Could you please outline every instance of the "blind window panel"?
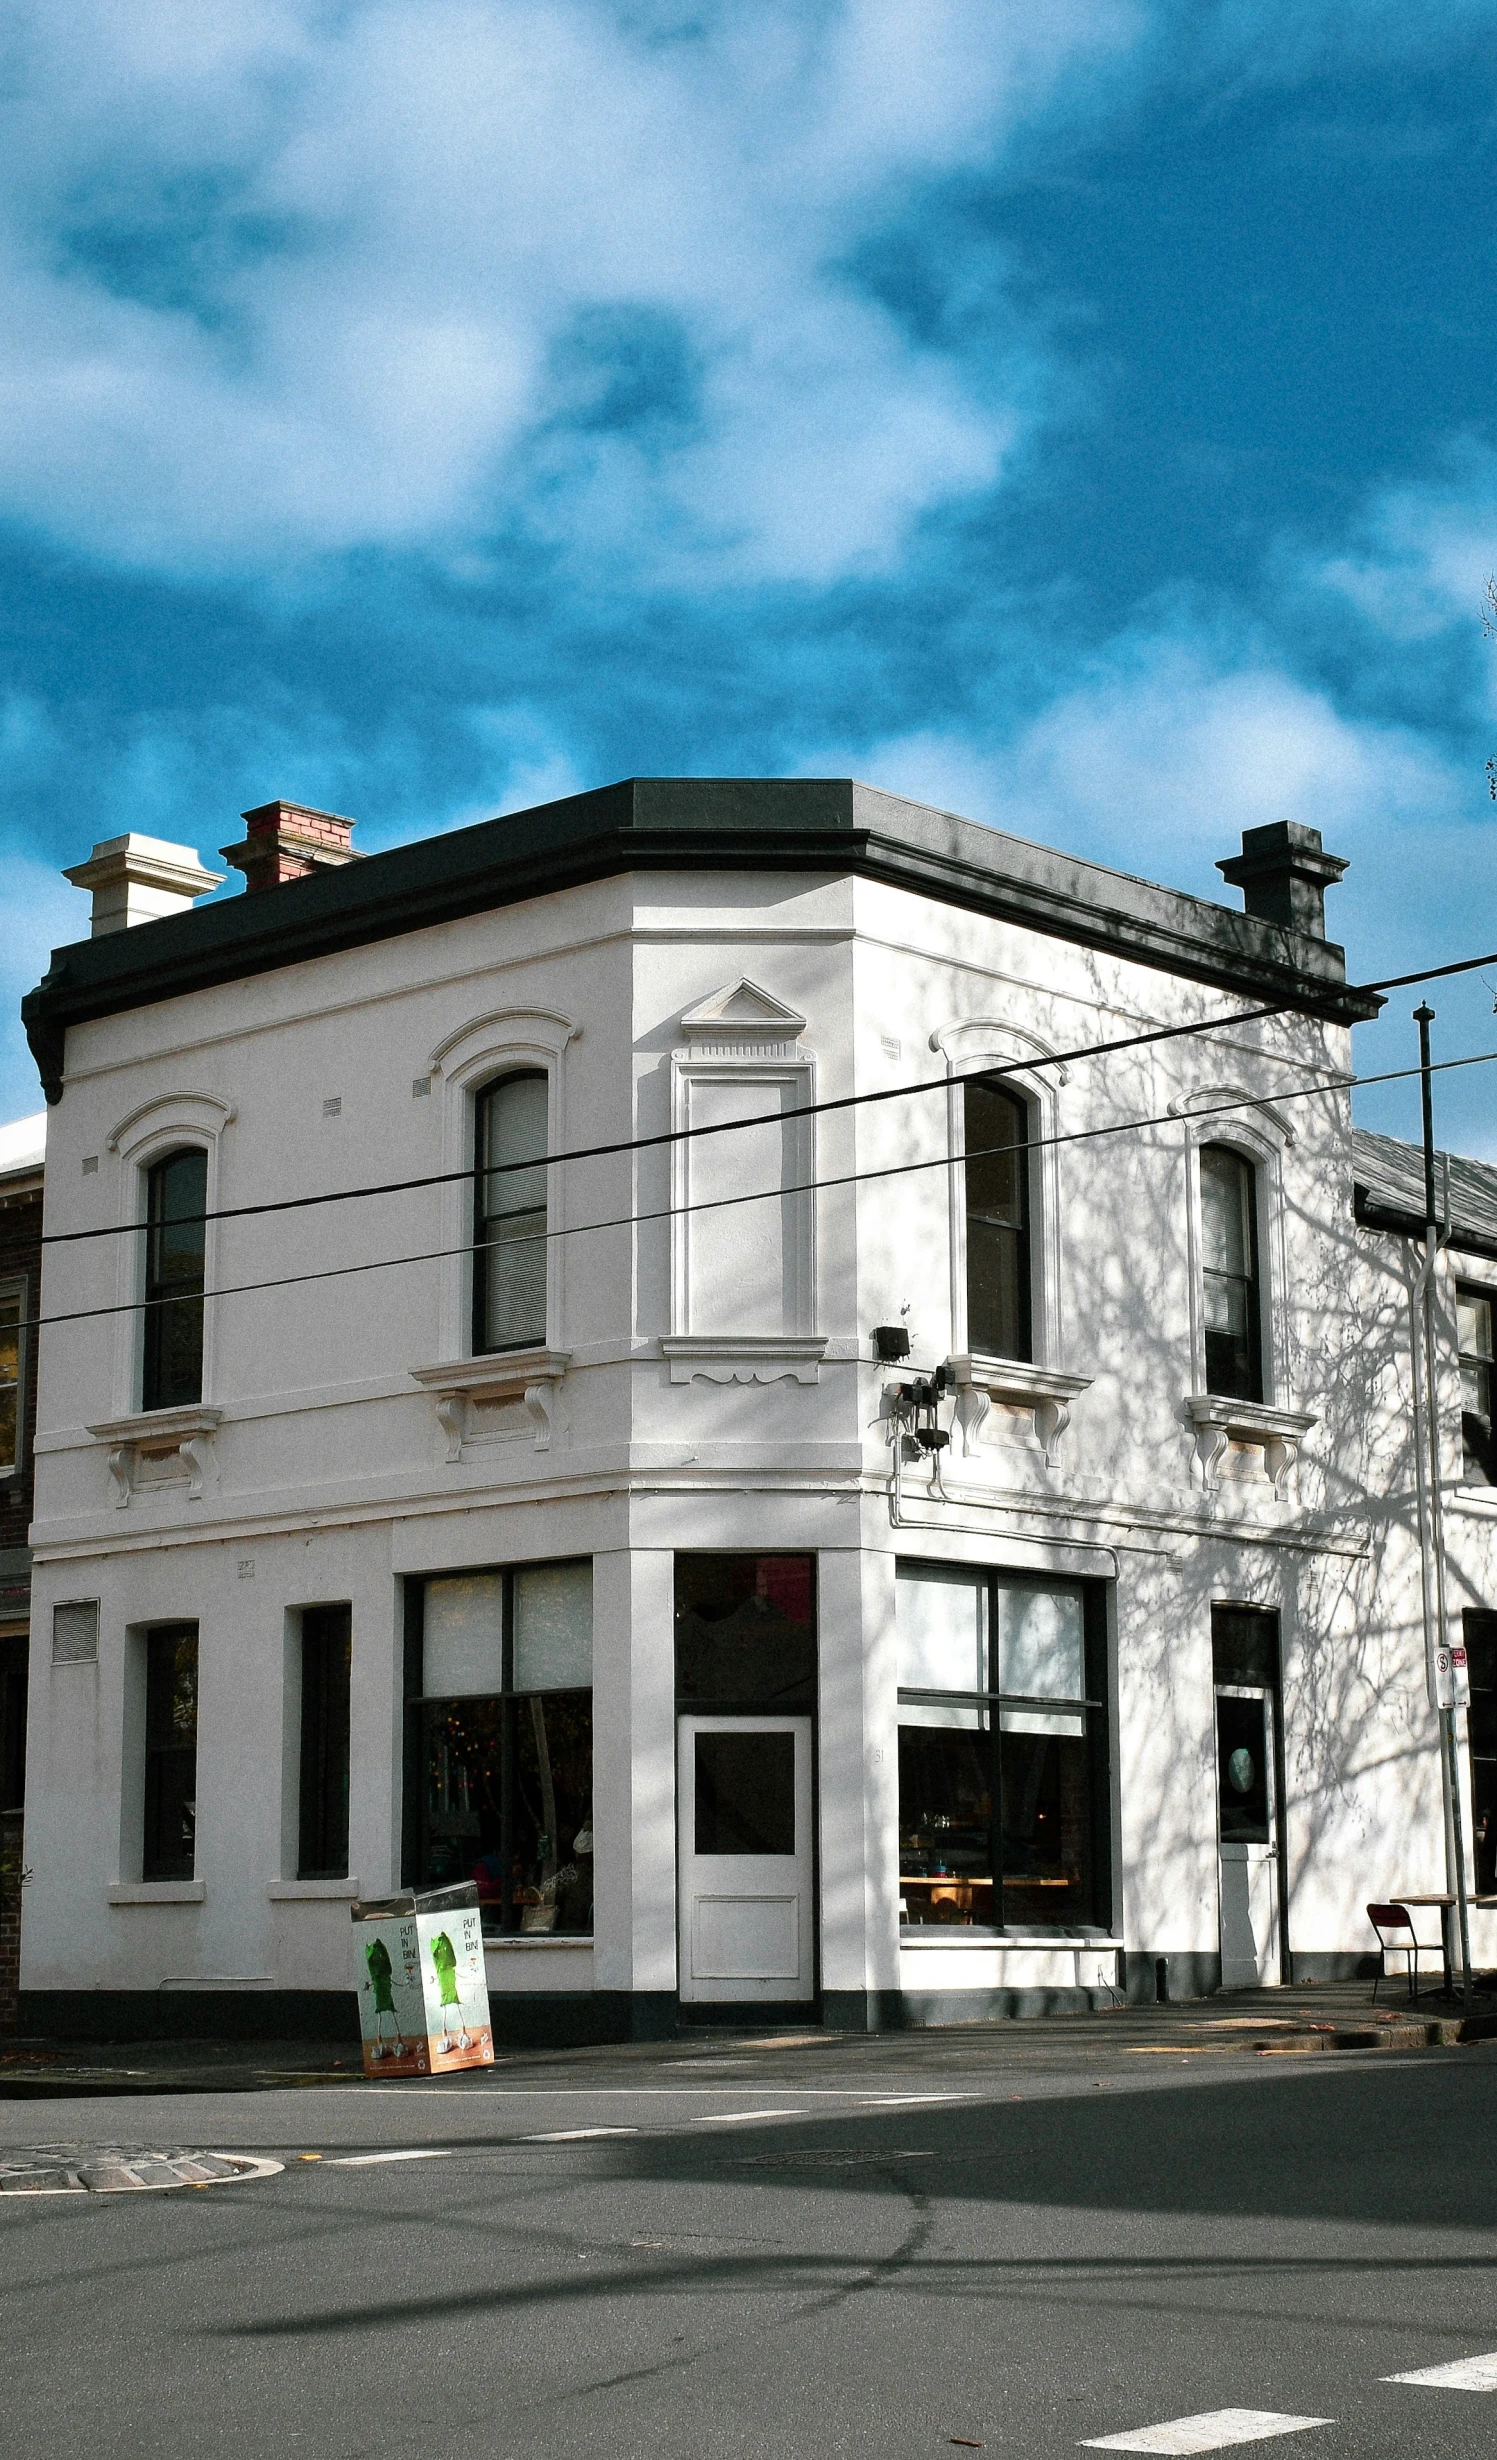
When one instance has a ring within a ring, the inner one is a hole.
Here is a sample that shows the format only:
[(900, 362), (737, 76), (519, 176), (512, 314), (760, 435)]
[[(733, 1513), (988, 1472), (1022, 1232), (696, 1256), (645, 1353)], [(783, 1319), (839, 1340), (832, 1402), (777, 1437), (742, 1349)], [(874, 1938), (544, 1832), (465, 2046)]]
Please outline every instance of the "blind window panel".
[(517, 1692), (584, 1688), (592, 1684), (592, 1564), (588, 1561), (530, 1567), (516, 1572), (514, 1579), (514, 1654), (513, 1687)]
[(425, 1585), (423, 1691), (430, 1697), (460, 1697), (497, 1693), (502, 1686), (503, 1578), (497, 1572), (435, 1579)]
[(896, 1619), (899, 1687), (904, 1690), (980, 1693), (989, 1690), (987, 1576), (954, 1567), (899, 1565), (896, 1572)]
[[(1010, 1696), (1080, 1702), (1086, 1695), (1084, 1609), (1081, 1589), (1053, 1588), (997, 1581), (996, 1606), (999, 1629), (999, 1690)], [(1084, 1722), (1081, 1712), (1067, 1715), (1039, 1709), (1004, 1707), (1000, 1722), (1004, 1732), (1080, 1736)]]

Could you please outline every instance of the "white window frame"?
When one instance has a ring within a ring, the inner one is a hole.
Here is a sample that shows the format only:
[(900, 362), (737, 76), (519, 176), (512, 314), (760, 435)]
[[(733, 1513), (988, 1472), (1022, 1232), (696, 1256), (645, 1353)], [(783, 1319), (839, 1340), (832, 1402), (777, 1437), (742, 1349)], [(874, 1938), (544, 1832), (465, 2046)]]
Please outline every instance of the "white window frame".
[(1217, 1146), (1236, 1152), (1253, 1169), (1258, 1268), (1259, 1339), (1263, 1391), (1257, 1408), (1292, 1409), (1292, 1377), (1285, 1296), (1288, 1286), (1284, 1231), (1283, 1158), (1296, 1141), (1292, 1127), (1255, 1097), (1250, 1115), (1222, 1109), (1213, 1115), (1195, 1116), (1196, 1111), (1244, 1095), (1241, 1087), (1217, 1085), (1195, 1091), (1186, 1102), (1169, 1106), (1185, 1119), (1186, 1210), (1189, 1287), (1190, 1392), (1206, 1394), (1206, 1340), (1200, 1154), (1202, 1146)]
[[(160, 1097), (136, 1110), (110, 1132), (105, 1146), (116, 1158), (115, 1209), (121, 1227), (146, 1223), (149, 1172), (155, 1163), (181, 1149), (200, 1149), (207, 1157), (205, 1211), (214, 1215), (222, 1201), (221, 1147), (224, 1133), (236, 1117), (235, 1106), (213, 1094), (179, 1093)], [(147, 1232), (136, 1226), (135, 1235), (117, 1239), (116, 1290), (118, 1305), (113, 1350), (113, 1417), (143, 1415), (144, 1320)], [(219, 1224), (210, 1218), (205, 1225), (202, 1375), (199, 1407), (213, 1403), (219, 1386), (216, 1365)]]
[[(536, 1007), (497, 1010), (468, 1022), (440, 1042), (427, 1061), (427, 1074), (441, 1085), (442, 1171), (449, 1174), (441, 1190), (440, 1356), (449, 1362), (492, 1356), (499, 1367), (516, 1352), (475, 1353), (473, 1348), (474, 1184), (477, 1098), (496, 1078), (533, 1071), (547, 1080), (547, 1151), (552, 1157), (566, 1150), (568, 1093), (566, 1055), (582, 1028), (560, 1012)], [(547, 1290), (545, 1339), (535, 1347), (559, 1352), (563, 1347), (568, 1269), (565, 1166), (553, 1160), (547, 1165)]]
[(931, 1050), (944, 1058), (947, 1070), (951, 1351), (958, 1358), (969, 1355), (968, 1328), (964, 1079), (980, 1072), (986, 1063), (1006, 1069), (1005, 1086), (1027, 1105), (1030, 1143), (1039, 1145), (1025, 1156), (1028, 1169), (1031, 1360), (1027, 1363), (1042, 1369), (1058, 1369), (1062, 1355), (1059, 1158), (1057, 1143), (1060, 1090), (1070, 1079), (1063, 1063), (1041, 1069), (1031, 1063), (1051, 1056), (1047, 1043), (1006, 1019), (985, 1017), (959, 1021), (935, 1030), (929, 1037)]

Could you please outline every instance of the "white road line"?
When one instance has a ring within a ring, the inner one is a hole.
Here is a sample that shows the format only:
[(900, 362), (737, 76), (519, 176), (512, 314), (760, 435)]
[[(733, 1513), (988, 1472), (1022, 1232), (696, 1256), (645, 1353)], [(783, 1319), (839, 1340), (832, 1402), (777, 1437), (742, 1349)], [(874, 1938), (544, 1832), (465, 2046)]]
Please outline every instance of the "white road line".
[(690, 2123), (698, 2124), (738, 2123), (744, 2121), (773, 2119), (803, 2115), (800, 2109), (783, 2108), (743, 2110), (734, 2112), (703, 2114)]
[(529, 2135), (516, 2140), (523, 2143), (554, 2143), (589, 2140), (604, 2137), (629, 2136), (637, 2134), (639, 2130), (630, 2126), (595, 2126)]
[(938, 2093), (934, 2094), (914, 2094), (894, 2096), (869, 2096), (866, 2103), (867, 2107), (890, 2107), (924, 2105), (959, 2102), (969, 2100), (971, 2095)]
[(453, 2147), (394, 2150), (354, 2156), (329, 2157), (325, 2166), (366, 2166), (449, 2157)]
[(1081, 2447), (1171, 2455), (1195, 2455), (1334, 2423), (1328, 2419), (1236, 2408), (1229, 2408), (1180, 2418), (1151, 2427), (1087, 2440)]
[(1497, 2391), (1497, 2353), (1491, 2353), (1381, 2378), (1385, 2382), (1476, 2391)]

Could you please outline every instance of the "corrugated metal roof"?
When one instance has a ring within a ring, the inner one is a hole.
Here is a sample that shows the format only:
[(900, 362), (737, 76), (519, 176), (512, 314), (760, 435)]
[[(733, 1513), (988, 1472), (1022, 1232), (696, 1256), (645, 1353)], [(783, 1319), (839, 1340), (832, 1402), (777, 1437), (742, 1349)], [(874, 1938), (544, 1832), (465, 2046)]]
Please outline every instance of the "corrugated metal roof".
[[(1358, 1216), (1376, 1226), (1399, 1228), (1422, 1225), (1425, 1217), (1423, 1148), (1407, 1142), (1363, 1130), (1354, 1130), (1352, 1140)], [(1436, 1153), (1436, 1198), (1442, 1221), (1447, 1207), (1455, 1229), (1453, 1243), (1497, 1250), (1497, 1167), (1453, 1154)]]

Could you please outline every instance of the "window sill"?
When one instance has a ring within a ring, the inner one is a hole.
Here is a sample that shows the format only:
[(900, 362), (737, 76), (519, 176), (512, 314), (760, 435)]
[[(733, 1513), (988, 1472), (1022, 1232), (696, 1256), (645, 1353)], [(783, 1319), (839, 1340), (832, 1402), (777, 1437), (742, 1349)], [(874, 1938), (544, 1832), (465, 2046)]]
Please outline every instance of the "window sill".
[(995, 1403), (1031, 1413), (1032, 1441), (1042, 1450), (1047, 1468), (1058, 1467), (1060, 1443), (1068, 1427), (1072, 1403), (1089, 1388), (1092, 1378), (1053, 1371), (1028, 1362), (997, 1358), (981, 1354), (963, 1354), (947, 1361), (957, 1388), (957, 1418), (964, 1453), (971, 1456), (979, 1451), (979, 1434)]
[(116, 1508), (127, 1508), (138, 1488), (187, 1485), (187, 1500), (201, 1501), (205, 1484), (217, 1484), (217, 1470), (214, 1441), (223, 1413), (216, 1407), (194, 1405), (141, 1413), (88, 1426), (88, 1433), (109, 1445), (108, 1467)]
[(107, 1903), (113, 1907), (202, 1904), (205, 1900), (206, 1886), (203, 1880), (186, 1881), (149, 1881), (111, 1884), (107, 1890)]
[(523, 1951), (576, 1949), (591, 1951), (594, 1946), (593, 1934), (509, 1934), (501, 1936), (486, 1935), (483, 1944), (486, 1953), (498, 1951)]
[(969, 1926), (918, 1925), (900, 1928), (899, 1939), (900, 1948), (946, 1949), (955, 1947), (966, 1951), (1051, 1950), (1086, 1953), (1119, 1951), (1124, 1946), (1122, 1939), (1105, 1934), (1067, 1930), (1021, 1933), (981, 1931)]
[(537, 1452), (550, 1448), (556, 1386), (568, 1368), (571, 1354), (540, 1346), (408, 1369), (410, 1377), (430, 1394), (447, 1446), (447, 1463), (460, 1462), (466, 1446), (530, 1437)]
[(268, 1899), (273, 1902), (326, 1901), (351, 1900), (358, 1897), (360, 1884), (357, 1878), (344, 1877), (315, 1880), (282, 1880), (269, 1883), (266, 1891)]
[(1184, 1407), (1193, 1428), (1201, 1483), (1208, 1492), (1217, 1492), (1222, 1482), (1221, 1474), (1231, 1443), (1259, 1448), (1263, 1456), (1264, 1475), (1272, 1487), (1276, 1499), (1281, 1498), (1304, 1436), (1319, 1423), (1317, 1416), (1210, 1393), (1188, 1393)]

